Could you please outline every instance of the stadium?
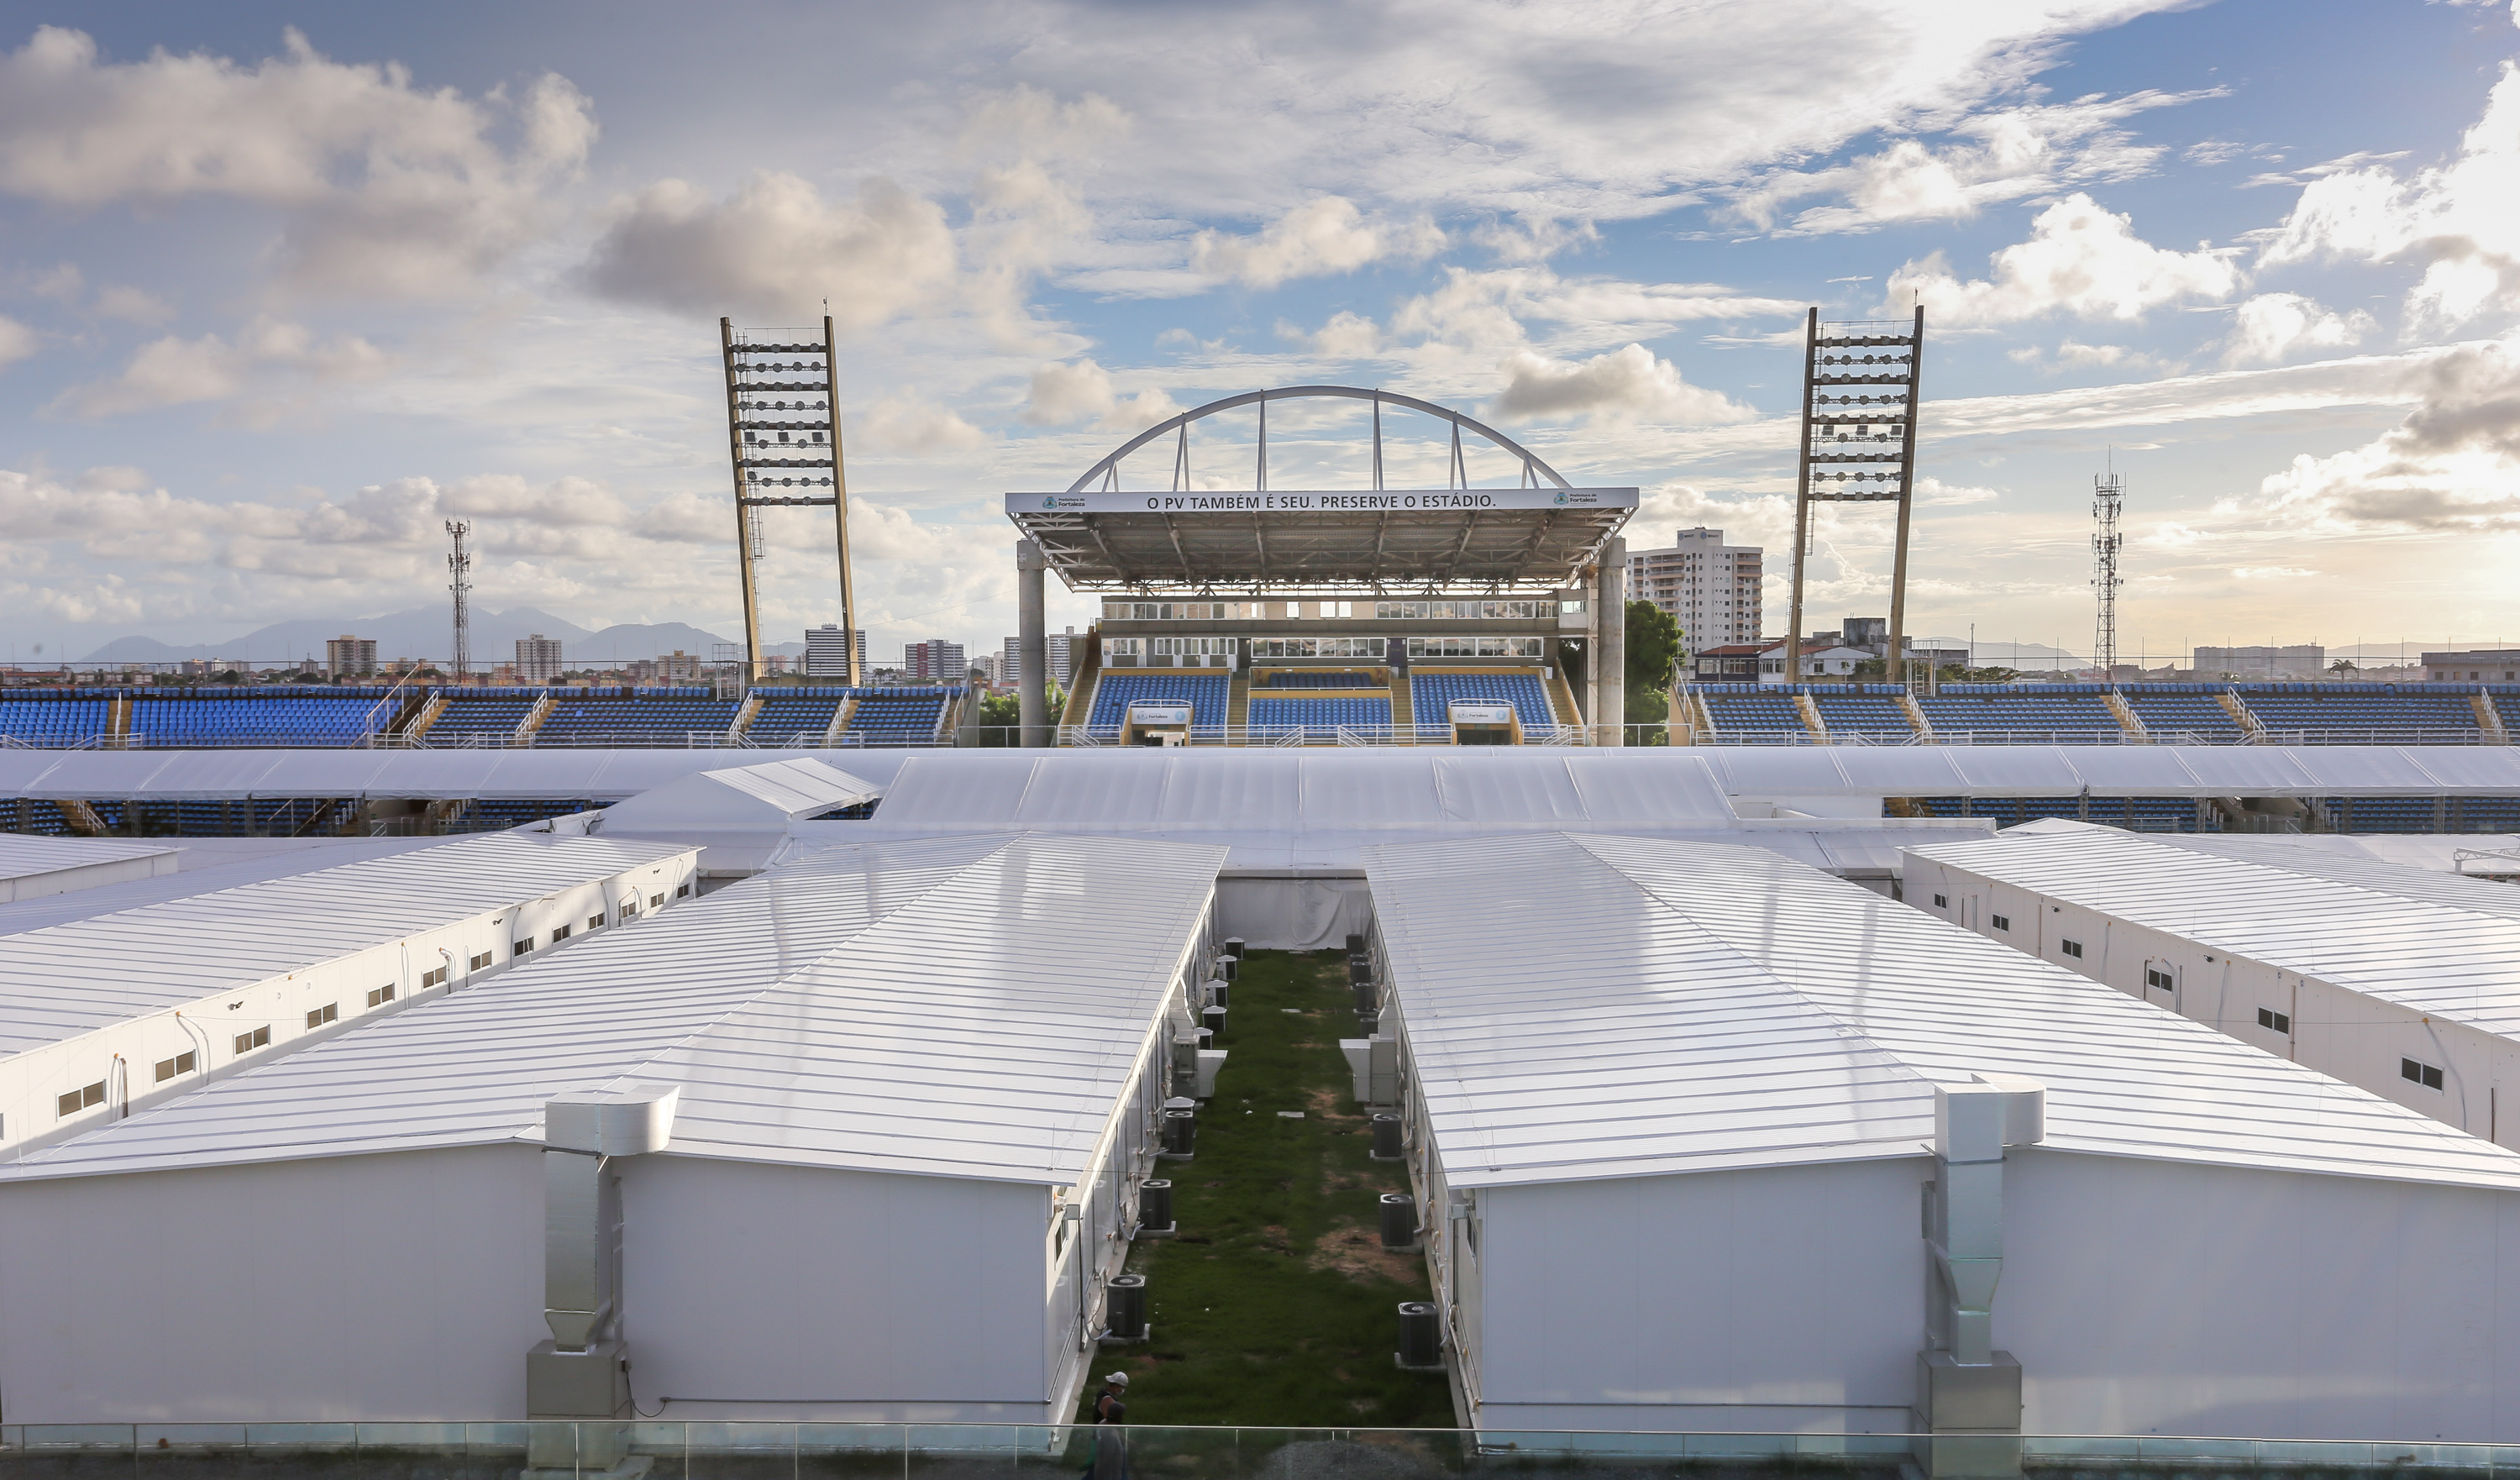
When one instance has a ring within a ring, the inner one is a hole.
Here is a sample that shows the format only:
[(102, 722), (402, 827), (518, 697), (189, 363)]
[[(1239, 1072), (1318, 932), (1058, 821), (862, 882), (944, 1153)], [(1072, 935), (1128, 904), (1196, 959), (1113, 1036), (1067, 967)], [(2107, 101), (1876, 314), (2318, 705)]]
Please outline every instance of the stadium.
[[(2520, 1123), (2504, 1130), (2498, 1079), (2520, 1073), (2520, 685), (1682, 683), (1659, 726), (1628, 716), (1625, 486), (1575, 487), (1528, 448), (1446, 406), (1372, 389), (1292, 385), (1175, 416), (1054, 489), (1006, 493), (1025, 681), (1012, 734), (967, 686), (66, 688), (0, 698), (0, 1398), (14, 1459), (276, 1467), (369, 1461), (538, 1475), (1094, 1462), (1078, 1413), (1103, 1367), (1245, 1386), (1278, 1364), (1333, 1368), (1359, 1424), (1253, 1447), (1327, 1474), (1612, 1462), (1967, 1475), (2492, 1467), (2520, 1429)], [(1370, 471), (1355, 488), (1192, 487), (1192, 425), (1222, 410), (1365, 402)], [(1440, 488), (1384, 486), (1382, 420), (1444, 426), (1455, 474)], [(1227, 1473), (1232, 1426), (1132, 1426), (1134, 1464)], [(1052, 713), (1044, 599), (1053, 575), (1102, 603)], [(728, 336), (738, 510), (767, 495)], [(1831, 454), (1913, 470), (1905, 421)], [(1513, 486), (1470, 486), (1464, 436), (1502, 453)], [(1161, 489), (1123, 486), (1132, 453), (1175, 454)]]

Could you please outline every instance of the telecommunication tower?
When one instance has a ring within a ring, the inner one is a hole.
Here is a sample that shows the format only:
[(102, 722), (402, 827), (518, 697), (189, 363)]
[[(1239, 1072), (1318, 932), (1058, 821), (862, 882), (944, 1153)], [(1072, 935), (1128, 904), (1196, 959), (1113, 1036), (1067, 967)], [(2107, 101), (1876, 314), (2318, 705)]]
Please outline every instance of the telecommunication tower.
[[(841, 630), (857, 632), (847, 523), (846, 493), (837, 404), (832, 319), (826, 314), (819, 331), (803, 328), (736, 331), (728, 318), (721, 321), (744, 634), (741, 665), (747, 682), (761, 677), (762, 655), (757, 588), (758, 565), (766, 552), (760, 510), (780, 506), (831, 507), (834, 510)], [(863, 683), (857, 643), (845, 643), (848, 685)]]
[(2093, 516), (2096, 529), (2092, 540), (2095, 573), (2092, 583), (2098, 597), (2094, 647), (2095, 662), (2105, 675), (2115, 668), (2117, 651), (2116, 598), (2123, 581), (2119, 574), (2119, 560), (2123, 542), (2118, 526), (2122, 504), (2122, 483), (2112, 470), (2094, 480)]
[(453, 641), (452, 668), (455, 681), (462, 684), (470, 669), (469, 595), (472, 585), (470, 577), (471, 557), (465, 545), (470, 526), (469, 521), (445, 521), (444, 528), (452, 538), (453, 548), (448, 560), (452, 600)]
[(1924, 316), (1919, 304), (1912, 321), (1821, 322), (1818, 307), (1809, 309), (1787, 650), (1788, 679), (1800, 682), (1800, 645), (1803, 637), (1805, 571), (1812, 535), (1812, 505), (1822, 502), (1897, 504), (1894, 562), (1885, 654), (1891, 679), (1905, 682), (1905, 598), (1912, 516), (1916, 419)]

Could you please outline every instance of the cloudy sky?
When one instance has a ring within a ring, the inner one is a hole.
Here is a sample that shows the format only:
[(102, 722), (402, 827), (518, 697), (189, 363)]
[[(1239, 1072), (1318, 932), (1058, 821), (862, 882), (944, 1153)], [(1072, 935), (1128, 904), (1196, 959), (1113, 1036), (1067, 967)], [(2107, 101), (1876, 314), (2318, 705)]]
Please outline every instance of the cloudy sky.
[[(480, 604), (570, 618), (738, 627), (716, 327), (838, 321), (861, 596), (878, 655), (929, 635), (993, 646), (1013, 624), (1007, 491), (1063, 487), (1118, 440), (1184, 406), (1273, 383), (1376, 384), (1462, 407), (1507, 426), (1576, 481), (1645, 488), (1632, 546), (1703, 522), (1785, 555), (1800, 320), (1928, 312), (1914, 627), (2089, 649), (2089, 488), (2110, 456), (2130, 488), (2124, 644), (2520, 642), (2520, 44), (2513, 5), (2405, 0), (1716, 0), (843, 5), (88, 3), (56, 11), (0, 5), (0, 632), (19, 659), (133, 634), (214, 643), (281, 618), (367, 615), (443, 601), (444, 518), (474, 521)], [(1823, 520), (1810, 559), (1815, 625), (1886, 606), (1887, 519), (1862, 506)], [(774, 641), (837, 615), (823, 521), (774, 518), (765, 619)], [(1361, 486), (1355, 418), (1273, 418), (1273, 482)], [(1192, 473), (1207, 486), (1249, 485), (1250, 422), (1223, 416), (1199, 426)], [(1512, 482), (1511, 465), (1471, 452), (1473, 479)], [(1057, 594), (1053, 625), (1087, 620), (1087, 603)], [(1125, 476), (1162, 483), (1170, 458), (1152, 453)], [(1401, 464), (1442, 481), (1432, 441)]]

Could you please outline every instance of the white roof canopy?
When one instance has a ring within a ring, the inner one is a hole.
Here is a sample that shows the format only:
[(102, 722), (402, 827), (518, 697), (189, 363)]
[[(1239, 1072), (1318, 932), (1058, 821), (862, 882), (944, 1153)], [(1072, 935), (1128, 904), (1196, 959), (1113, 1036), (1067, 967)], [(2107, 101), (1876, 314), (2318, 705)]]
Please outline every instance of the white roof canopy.
[(681, 1088), (672, 1153), (1066, 1185), (1086, 1167), (1189, 951), (1195, 949), (1223, 850), (1095, 838), (988, 836), (834, 848), (400, 1012), (0, 1169), (0, 1178), (73, 1176), (541, 1140), (542, 1104), (557, 1092), (625, 1078)]
[(1539, 835), (1373, 849), (1369, 868), (1405, 1038), (1449, 1184), (1460, 1188), (1924, 1154), (1932, 1139), (1933, 1086), (2002, 1071), (2047, 1084), (2048, 1149), (2520, 1189), (2520, 1156), (2072, 973), (1760, 849), (1597, 835)]
[(2492, 1033), (2520, 1036), (2520, 891), (2509, 884), (2247, 839), (2170, 839), (2099, 827), (2050, 822), (2008, 830), (1989, 840), (1916, 848), (1915, 855), (2213, 949)]

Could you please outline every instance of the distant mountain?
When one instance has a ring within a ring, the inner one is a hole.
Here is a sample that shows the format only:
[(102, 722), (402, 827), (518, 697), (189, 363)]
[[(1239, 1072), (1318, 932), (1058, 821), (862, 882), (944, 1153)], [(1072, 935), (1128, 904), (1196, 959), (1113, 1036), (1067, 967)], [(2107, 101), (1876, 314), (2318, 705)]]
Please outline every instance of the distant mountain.
[[(323, 660), (326, 641), (347, 634), (377, 641), (380, 658), (422, 657), (444, 660), (451, 656), (451, 626), (446, 608), (432, 605), (381, 616), (289, 621), (273, 624), (229, 641), (180, 647), (138, 636), (119, 638), (94, 650), (82, 662), (168, 662), (191, 658), (235, 658), (256, 666), (273, 666), (292, 659)], [(593, 632), (536, 608), (516, 608), (503, 612), (475, 611), (472, 625), (472, 661), (479, 670), (513, 659), (515, 641), (536, 634), (562, 641), (566, 663), (609, 664), (652, 657), (679, 650), (707, 659), (723, 638), (684, 623), (619, 624)]]

